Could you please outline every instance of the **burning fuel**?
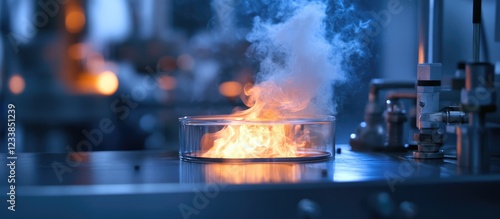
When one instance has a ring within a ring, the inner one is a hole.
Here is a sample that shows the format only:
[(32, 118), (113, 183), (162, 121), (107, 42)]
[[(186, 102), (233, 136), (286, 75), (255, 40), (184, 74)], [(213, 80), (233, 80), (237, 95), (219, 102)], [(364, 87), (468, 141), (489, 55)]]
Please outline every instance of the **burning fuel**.
[(327, 5), (323, 2), (299, 1), (284, 1), (282, 7), (283, 22), (275, 23), (256, 16), (253, 29), (247, 36), (247, 40), (252, 43), (249, 53), (260, 60), (260, 69), (257, 79), (257, 83), (252, 87), (244, 91), (248, 98), (246, 102), (249, 109), (233, 113), (232, 117), (242, 121), (277, 121), (274, 125), (253, 123), (249, 124), (229, 124), (216, 133), (206, 134), (201, 141), (202, 147), (206, 152), (201, 157), (224, 158), (261, 158), (292, 157), (305, 156), (300, 152), (310, 147), (310, 132), (299, 125), (287, 124), (278, 122), (290, 118), (306, 118), (334, 114), (335, 110), (333, 84), (344, 80), (346, 76), (341, 65), (344, 61), (344, 57), (358, 51), (356, 40), (348, 41), (340, 34), (332, 34), (326, 30)]

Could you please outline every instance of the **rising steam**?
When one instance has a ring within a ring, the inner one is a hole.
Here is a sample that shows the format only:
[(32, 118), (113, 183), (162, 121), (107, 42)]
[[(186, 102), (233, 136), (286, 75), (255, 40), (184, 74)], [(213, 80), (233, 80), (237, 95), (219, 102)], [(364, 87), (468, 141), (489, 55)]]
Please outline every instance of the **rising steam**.
[[(256, 18), (253, 31), (249, 34), (248, 39), (256, 53), (261, 60), (258, 82), (256, 89), (263, 87), (274, 87), (264, 92), (254, 92), (249, 94), (252, 100), (266, 103), (288, 99), (292, 101), (276, 103), (282, 115), (299, 114), (318, 114), (333, 113), (332, 102), (332, 82), (345, 79), (343, 73), (338, 67), (338, 61), (335, 57), (334, 48), (325, 38), (326, 31), (324, 22), (326, 6), (319, 3), (310, 3), (297, 10), (296, 14), (283, 23), (271, 24)], [(284, 95), (292, 96), (292, 98), (278, 98)], [(251, 96), (257, 93), (261, 96)], [(275, 104), (266, 104), (271, 107)]]
[[(335, 12), (331, 11), (324, 2), (316, 1), (277, 1), (269, 4), (261, 3), (261, 11), (268, 14), (255, 17), (252, 30), (247, 36), (247, 40), (252, 43), (249, 52), (250, 56), (258, 59), (260, 66), (256, 85), (251, 89), (244, 92), (250, 97), (246, 104), (252, 108), (251, 113), (245, 112), (240, 113), (248, 120), (259, 119), (278, 119), (282, 117), (335, 114), (335, 110), (333, 84), (346, 80), (346, 60), (354, 53), (361, 54), (361, 47), (358, 41), (353, 37), (352, 32), (346, 32), (345, 29), (354, 29), (355, 25), (343, 22), (344, 27), (327, 30), (332, 21), (326, 16), (335, 17)], [(221, 7), (226, 0), (214, 1), (213, 5), (217, 5), (215, 14), (227, 14), (228, 7)], [(337, 10), (345, 15), (345, 11), (355, 9), (336, 2)], [(269, 16), (271, 9), (277, 11), (273, 16)], [(245, 1), (247, 8), (250, 3)], [(256, 9), (254, 13), (260, 14)], [(233, 2), (232, 6), (237, 4)]]
[[(237, 117), (239, 121), (252, 121), (248, 123), (238, 123), (234, 121), (216, 132), (204, 134), (201, 141), (202, 157), (221, 158), (261, 158), (302, 157), (306, 155), (324, 142), (314, 142), (314, 134), (307, 127), (279, 121), (298, 117), (302, 118), (315, 117), (334, 113), (333, 94), (333, 83), (345, 80), (346, 75), (343, 67), (344, 57), (350, 57), (353, 51), (357, 51), (351, 42), (346, 41), (342, 34), (334, 34), (328, 38), (326, 28), (327, 6), (320, 2), (288, 1), (286, 7), (277, 7), (282, 10), (278, 19), (264, 19), (260, 17), (255, 17), (253, 29), (246, 39), (252, 44), (249, 54), (257, 58), (260, 62), (260, 70), (258, 74), (257, 82), (252, 88), (244, 90), (249, 99), (245, 102), (250, 108), (230, 115)], [(277, 123), (256, 123), (254, 122), (272, 121)]]

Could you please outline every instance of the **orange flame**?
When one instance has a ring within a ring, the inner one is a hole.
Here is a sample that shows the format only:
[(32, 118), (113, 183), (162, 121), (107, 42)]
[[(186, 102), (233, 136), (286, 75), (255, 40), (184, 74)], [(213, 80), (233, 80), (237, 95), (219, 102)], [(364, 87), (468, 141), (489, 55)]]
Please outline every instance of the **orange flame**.
[(301, 98), (293, 98), (299, 93), (294, 93), (293, 89), (284, 92), (274, 83), (268, 81), (256, 85), (244, 91), (249, 97), (246, 104), (250, 106), (249, 109), (232, 114), (230, 118), (235, 120), (235, 122), (224, 127), (220, 131), (203, 136), (201, 144), (202, 150), (207, 151), (201, 155), (202, 157), (223, 158), (267, 158), (298, 157), (303, 155), (298, 151), (310, 145), (309, 135), (309, 131), (300, 125), (294, 124), (286, 124), (278, 122), (281, 119), (288, 118), (291, 113), (298, 112), (304, 109), (308, 106), (309, 100), (300, 102)]

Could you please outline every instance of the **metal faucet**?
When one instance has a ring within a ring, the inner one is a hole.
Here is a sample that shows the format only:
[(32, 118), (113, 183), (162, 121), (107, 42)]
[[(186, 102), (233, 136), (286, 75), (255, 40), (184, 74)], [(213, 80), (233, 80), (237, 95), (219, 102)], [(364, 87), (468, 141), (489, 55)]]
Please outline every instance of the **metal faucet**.
[(426, 64), (419, 64), (417, 68), (417, 109), (416, 107), (417, 114), (416, 121), (419, 132), (414, 135), (414, 140), (418, 142), (418, 150), (413, 153), (413, 157), (419, 159), (443, 158), (444, 154), (440, 148), (443, 145), (445, 138), (444, 132), (440, 128), (440, 122), (432, 120), (430, 115), (440, 112), (441, 69), (441, 64), (437, 63), (428, 63)]
[(380, 91), (391, 89), (413, 89), (415, 86), (415, 82), (411, 81), (390, 81), (379, 79), (372, 79), (370, 83), (369, 100), (365, 108), (364, 120), (358, 127), (355, 132), (351, 134), (349, 143), (352, 149), (357, 151), (370, 150), (378, 150), (386, 148), (386, 122), (383, 117), (384, 109), (384, 105), (381, 103), (379, 95)]
[(403, 141), (404, 133), (404, 124), (407, 120), (407, 110), (402, 106), (400, 100), (407, 99), (413, 100), (414, 103), (416, 99), (416, 93), (392, 93), (387, 96), (386, 101), (387, 106), (386, 113), (386, 139), (385, 146), (386, 150), (393, 151), (399, 151), (406, 150), (405, 146), (404, 148), (405, 142)]

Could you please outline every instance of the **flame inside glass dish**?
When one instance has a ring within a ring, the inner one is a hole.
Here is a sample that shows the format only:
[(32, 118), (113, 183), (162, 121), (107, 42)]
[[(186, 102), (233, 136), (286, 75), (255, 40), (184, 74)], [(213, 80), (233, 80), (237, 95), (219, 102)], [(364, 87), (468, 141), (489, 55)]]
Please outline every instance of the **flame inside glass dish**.
[(185, 117), (181, 118), (181, 147), (180, 154), (182, 159), (215, 162), (244, 162), (248, 161), (265, 162), (311, 161), (317, 159), (326, 159), (331, 157), (334, 145), (334, 116), (311, 118), (293, 118), (264, 121), (249, 121), (233, 115), (224, 115), (222, 116), (211, 116)]

